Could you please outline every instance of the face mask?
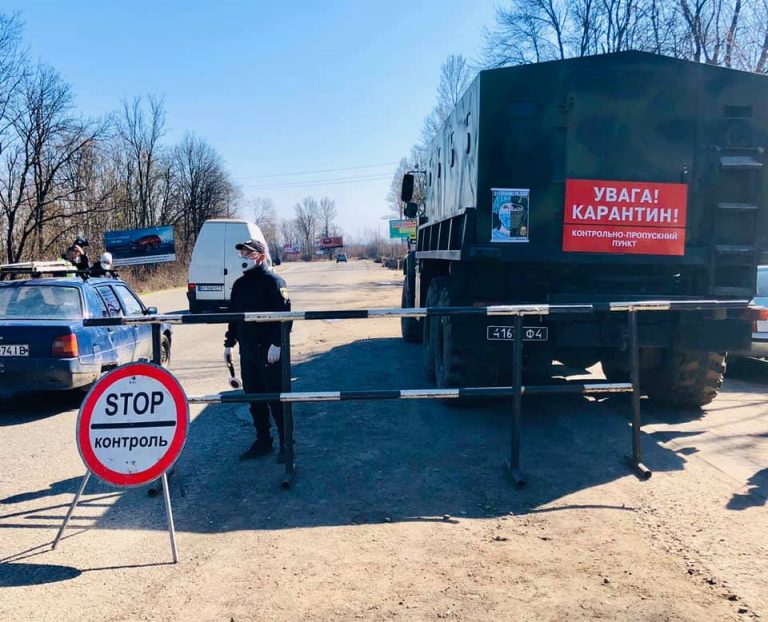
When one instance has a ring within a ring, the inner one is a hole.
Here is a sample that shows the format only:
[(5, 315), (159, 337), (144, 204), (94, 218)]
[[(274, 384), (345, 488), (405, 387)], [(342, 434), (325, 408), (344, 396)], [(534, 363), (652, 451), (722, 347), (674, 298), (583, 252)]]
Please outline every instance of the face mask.
[(501, 223), (503, 227), (509, 230), (511, 229), (511, 225), (512, 215), (509, 209), (500, 210), (499, 214), (499, 218)]
[(255, 260), (251, 258), (244, 257), (242, 258), (241, 259), (243, 268), (243, 272), (245, 272), (251, 270), (256, 267), (257, 264), (256, 264)]

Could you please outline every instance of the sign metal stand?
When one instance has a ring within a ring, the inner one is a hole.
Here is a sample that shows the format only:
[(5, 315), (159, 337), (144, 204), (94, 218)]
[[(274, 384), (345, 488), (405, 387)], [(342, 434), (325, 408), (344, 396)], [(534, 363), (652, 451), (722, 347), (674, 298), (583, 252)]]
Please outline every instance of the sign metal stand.
[(136, 487), (158, 479), (162, 484), (173, 562), (178, 563), (178, 550), (167, 474), (183, 449), (189, 426), (189, 405), (183, 390), (174, 376), (160, 366), (147, 363), (133, 363), (117, 368), (94, 385), (81, 406), (77, 424), (77, 444), (87, 470), (52, 544), (52, 550), (57, 547), (92, 474), (108, 484), (120, 487)]

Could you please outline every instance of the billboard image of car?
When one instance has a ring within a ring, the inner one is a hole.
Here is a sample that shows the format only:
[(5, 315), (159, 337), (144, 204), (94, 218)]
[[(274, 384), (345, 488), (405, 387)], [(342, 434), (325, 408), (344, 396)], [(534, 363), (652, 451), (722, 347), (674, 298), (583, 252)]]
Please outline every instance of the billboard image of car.
[(108, 252), (112, 253), (114, 267), (152, 263), (170, 262), (176, 260), (174, 234), (172, 225), (156, 227), (106, 232), (104, 237), (105, 247)]

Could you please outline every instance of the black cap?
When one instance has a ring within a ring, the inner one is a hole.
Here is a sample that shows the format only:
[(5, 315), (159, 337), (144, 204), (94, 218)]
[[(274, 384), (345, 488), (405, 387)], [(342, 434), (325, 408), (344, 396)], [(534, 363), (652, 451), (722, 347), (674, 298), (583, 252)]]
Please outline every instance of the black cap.
[(244, 242), (240, 243), (235, 246), (236, 250), (247, 250), (263, 254), (266, 252), (266, 247), (264, 243), (258, 240), (250, 239)]

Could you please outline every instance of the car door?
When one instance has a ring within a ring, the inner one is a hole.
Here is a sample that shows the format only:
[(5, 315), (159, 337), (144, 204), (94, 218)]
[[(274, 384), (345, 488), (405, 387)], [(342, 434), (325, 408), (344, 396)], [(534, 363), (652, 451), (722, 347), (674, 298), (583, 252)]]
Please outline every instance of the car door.
[[(133, 356), (133, 360), (144, 359), (152, 360), (152, 330), (150, 324), (132, 324), (134, 332), (133, 337), (135, 344)], [(115, 282), (112, 286), (118, 297), (127, 316), (132, 317), (142, 316), (146, 313), (143, 305), (136, 295), (124, 284)]]
[[(115, 327), (102, 326), (82, 328), (89, 335), (92, 351), (93, 363), (99, 365), (104, 369), (116, 364), (118, 357), (112, 338), (112, 333)], [(104, 299), (91, 287), (87, 285), (82, 289), (88, 310), (84, 317), (97, 318), (109, 318), (110, 314)]]
[[(132, 325), (118, 325), (110, 327), (109, 335), (117, 355), (117, 364), (124, 364), (133, 361), (136, 339), (136, 331)], [(107, 307), (110, 317), (122, 317), (126, 315), (124, 310), (117, 295), (108, 284), (103, 284), (96, 287), (97, 292), (101, 296)]]

